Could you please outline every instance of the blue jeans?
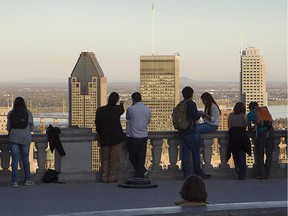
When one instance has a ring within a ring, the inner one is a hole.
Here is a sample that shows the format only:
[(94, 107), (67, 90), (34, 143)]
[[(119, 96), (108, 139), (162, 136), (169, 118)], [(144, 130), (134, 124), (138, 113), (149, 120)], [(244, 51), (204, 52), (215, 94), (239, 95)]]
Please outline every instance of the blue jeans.
[(189, 153), (191, 150), (192, 154), (193, 164), (195, 173), (198, 175), (202, 175), (203, 173), (203, 171), (200, 166), (200, 162), (199, 143), (199, 138), (197, 133), (194, 132), (186, 135), (180, 135), (181, 143), (181, 164), (183, 173), (185, 178), (190, 175), (190, 172), (188, 164)]
[[(258, 174), (260, 176), (265, 177), (269, 177), (272, 163), (273, 152), (275, 147), (274, 140), (274, 130), (272, 129), (268, 132), (269, 131), (258, 132), (255, 142), (255, 147), (257, 156)], [(266, 154), (266, 159), (264, 162), (264, 154)]]
[(9, 142), (12, 158), (12, 182), (18, 182), (18, 169), (19, 157), (21, 154), (21, 158), (23, 165), (25, 180), (31, 180), (30, 166), (29, 157), (30, 144), (28, 145), (24, 145), (11, 142)]
[(197, 124), (195, 130), (198, 133), (200, 146), (198, 147), (201, 148), (204, 146), (204, 145), (200, 134), (203, 133), (215, 132), (218, 128), (218, 126), (216, 125), (212, 125), (207, 123), (203, 123), (201, 124)]
[(240, 150), (242, 151), (236, 153), (232, 153), (234, 162), (235, 168), (237, 172), (239, 180), (240, 179), (245, 179), (246, 175), (246, 152), (244, 150)]

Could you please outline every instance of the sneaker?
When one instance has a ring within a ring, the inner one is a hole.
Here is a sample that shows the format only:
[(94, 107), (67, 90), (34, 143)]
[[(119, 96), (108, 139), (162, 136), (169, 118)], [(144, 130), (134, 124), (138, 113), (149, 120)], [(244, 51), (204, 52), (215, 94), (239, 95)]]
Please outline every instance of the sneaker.
[(18, 187), (18, 183), (16, 182), (11, 182), (9, 186), (12, 188), (17, 188)]
[(147, 170), (144, 174), (144, 179), (149, 179), (149, 174)]
[(34, 182), (31, 180), (26, 180), (24, 183), (25, 186), (30, 186), (34, 185)]
[(259, 176), (261, 175), (254, 177), (257, 179), (267, 179), (267, 177), (265, 176)]
[(208, 179), (212, 176), (209, 174), (204, 174), (204, 173), (200, 175), (203, 179)]

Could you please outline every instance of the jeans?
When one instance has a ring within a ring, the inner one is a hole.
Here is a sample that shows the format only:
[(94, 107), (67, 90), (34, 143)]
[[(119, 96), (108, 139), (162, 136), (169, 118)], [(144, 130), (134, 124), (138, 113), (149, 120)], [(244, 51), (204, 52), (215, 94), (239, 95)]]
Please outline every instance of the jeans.
[(145, 167), (146, 152), (147, 148), (147, 143), (148, 137), (142, 138), (137, 138), (127, 137), (127, 148), (129, 155), (129, 159), (135, 170), (135, 178), (144, 178), (144, 173), (147, 171)]
[(246, 175), (246, 154), (244, 150), (240, 150), (242, 151), (236, 153), (232, 153), (235, 166), (236, 172), (237, 170), (238, 178), (241, 180), (245, 179)]
[[(265, 177), (269, 177), (270, 173), (271, 166), (272, 162), (272, 157), (275, 146), (274, 141), (274, 130), (272, 129), (268, 132), (269, 131), (258, 132), (255, 142), (255, 147), (257, 156), (258, 174), (260, 176)], [(264, 163), (264, 153), (266, 153), (266, 160)]]
[(212, 125), (207, 123), (203, 123), (201, 124), (197, 124), (195, 130), (198, 134), (199, 138), (199, 144), (200, 142), (199, 148), (202, 148), (204, 145), (200, 134), (203, 133), (207, 133), (216, 131), (218, 129), (218, 125)]
[(19, 157), (21, 154), (21, 158), (23, 166), (24, 171), (25, 181), (30, 180), (31, 180), (30, 166), (29, 157), (30, 144), (28, 145), (24, 145), (11, 142), (9, 142), (10, 149), (12, 157), (12, 177), (11, 181), (14, 182), (18, 182), (18, 169)]
[(181, 165), (184, 176), (184, 178), (185, 178), (190, 175), (190, 172), (188, 164), (189, 151), (193, 152), (192, 153), (194, 170), (197, 175), (202, 175), (203, 173), (203, 171), (200, 166), (200, 162), (199, 143), (199, 138), (197, 133), (194, 132), (186, 135), (181, 135), (180, 133), (181, 145)]

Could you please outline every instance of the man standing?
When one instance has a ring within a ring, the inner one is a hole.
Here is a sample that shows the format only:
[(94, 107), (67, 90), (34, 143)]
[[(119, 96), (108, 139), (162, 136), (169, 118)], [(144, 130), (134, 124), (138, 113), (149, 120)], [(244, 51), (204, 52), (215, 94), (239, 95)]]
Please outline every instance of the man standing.
[(140, 92), (134, 92), (131, 97), (132, 99), (132, 106), (128, 107), (126, 114), (127, 125), (126, 129), (127, 143), (127, 148), (129, 155), (129, 159), (133, 166), (135, 170), (135, 178), (144, 178), (144, 175), (147, 171), (145, 167), (146, 150), (147, 146), (148, 134), (147, 126), (149, 125), (151, 118), (151, 113), (150, 109), (141, 102), (142, 98)]
[(117, 182), (117, 173), (118, 165), (120, 158), (120, 145), (124, 140), (124, 136), (121, 125), (120, 121), (120, 117), (124, 112), (123, 100), (120, 103), (120, 105), (116, 105), (119, 99), (118, 93), (112, 92), (109, 96), (108, 100), (108, 104), (105, 106), (99, 107), (96, 112), (96, 117), (95, 122), (96, 126), (96, 130), (99, 135), (100, 139), (100, 153), (102, 176), (102, 183), (110, 183)]
[[(258, 106), (258, 102), (251, 102), (249, 105), (249, 109), (250, 111), (247, 116), (248, 122), (248, 130), (253, 131), (252, 123), (253, 125), (254, 123), (256, 136), (254, 146), (255, 150), (254, 152), (257, 166), (258, 170), (258, 174), (256, 175), (256, 179), (267, 179), (270, 175), (270, 171), (272, 163), (273, 152), (275, 148), (274, 137), (274, 129), (272, 125), (268, 127), (257, 125), (256, 116), (256, 115), (255, 111)], [(264, 154), (266, 155), (266, 159), (265, 160)]]
[(184, 99), (184, 103), (186, 103), (187, 109), (187, 113), (188, 119), (190, 123), (188, 127), (185, 129), (180, 131), (179, 134), (181, 142), (181, 156), (182, 164), (181, 162), (182, 170), (184, 175), (184, 179), (190, 175), (190, 170), (188, 164), (189, 151), (193, 152), (192, 153), (194, 170), (196, 174), (197, 175), (201, 176), (203, 179), (207, 179), (211, 177), (211, 175), (205, 174), (204, 175), (203, 171), (200, 166), (200, 153), (199, 149), (200, 145), (200, 134), (195, 131), (196, 129), (196, 121), (200, 119), (200, 115), (197, 109), (196, 103), (192, 100), (194, 91), (191, 87), (187, 86), (187, 87), (183, 88), (182, 93)]

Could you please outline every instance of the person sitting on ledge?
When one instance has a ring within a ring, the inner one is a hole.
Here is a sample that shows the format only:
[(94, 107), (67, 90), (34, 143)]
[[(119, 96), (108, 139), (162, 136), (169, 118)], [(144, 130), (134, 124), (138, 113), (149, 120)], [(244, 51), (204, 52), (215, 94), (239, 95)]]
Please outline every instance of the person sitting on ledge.
[(204, 205), (208, 204), (206, 200), (207, 200), (208, 195), (206, 190), (206, 186), (204, 181), (203, 178), (197, 175), (189, 175), (185, 180), (182, 186), (180, 193), (180, 197), (184, 200), (179, 202), (175, 202), (175, 205), (180, 206), (189, 206)]

